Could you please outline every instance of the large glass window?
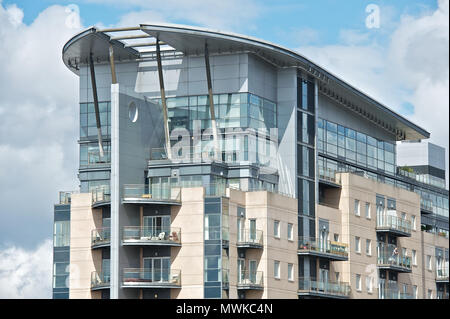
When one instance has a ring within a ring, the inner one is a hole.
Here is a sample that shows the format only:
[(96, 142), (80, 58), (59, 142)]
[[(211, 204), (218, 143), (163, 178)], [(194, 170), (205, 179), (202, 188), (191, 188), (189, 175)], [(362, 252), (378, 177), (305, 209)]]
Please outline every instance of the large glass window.
[(70, 221), (55, 221), (54, 226), (54, 247), (60, 247), (69, 246), (70, 242)]

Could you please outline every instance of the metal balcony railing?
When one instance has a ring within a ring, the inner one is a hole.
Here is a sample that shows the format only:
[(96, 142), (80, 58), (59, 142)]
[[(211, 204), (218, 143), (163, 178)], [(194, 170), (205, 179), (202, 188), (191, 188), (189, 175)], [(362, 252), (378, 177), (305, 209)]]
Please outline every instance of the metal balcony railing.
[(106, 272), (101, 272), (99, 273), (95, 271), (94, 270), (91, 274), (91, 288), (95, 289), (96, 288), (110, 287), (110, 276), (109, 272), (105, 273)]
[(111, 162), (111, 152), (109, 151), (104, 151), (104, 153), (102, 157), (99, 151), (90, 151), (92, 152), (88, 152), (87, 156), (88, 154), (87, 166), (92, 166), (110, 164)]
[(448, 281), (449, 279), (449, 272), (448, 261), (446, 266), (441, 266), (436, 268), (436, 280), (441, 281)]
[(263, 272), (261, 271), (241, 271), (239, 272), (238, 273), (238, 289), (242, 289), (263, 288)]
[(181, 286), (181, 271), (179, 270), (160, 268), (149, 269), (145, 268), (123, 268), (123, 286), (138, 286), (154, 286), (158, 287), (171, 286)]
[(316, 294), (333, 297), (333, 296), (340, 297), (345, 297), (343, 298), (349, 297), (351, 291), (351, 287), (348, 283), (327, 281), (318, 281), (313, 279), (301, 277), (299, 279), (299, 285), (298, 289), (299, 293), (307, 293), (305, 294), (311, 293)]
[(164, 243), (173, 244), (181, 244), (181, 229), (174, 227), (157, 227), (135, 226), (124, 226), (123, 229), (123, 243), (155, 243), (160, 244)]
[(97, 187), (91, 190), (92, 198), (92, 205), (93, 205), (104, 202), (110, 202), (111, 198), (110, 188), (107, 186), (100, 186), (102, 187)]
[(91, 246), (97, 246), (102, 245), (109, 244), (111, 239), (111, 229), (108, 227), (104, 227), (106, 228), (101, 228), (92, 230), (91, 233)]
[(256, 230), (242, 229), (238, 231), (237, 238), (237, 245), (240, 246), (257, 246), (262, 247), (263, 245), (263, 234), (262, 230)]
[(129, 184), (123, 186), (123, 200), (142, 200), (153, 201), (157, 202), (160, 201), (181, 202), (181, 187), (173, 187), (169, 184), (166, 185), (162, 184), (155, 185), (135, 184)]
[(396, 249), (396, 245), (381, 243), (377, 243), (377, 264), (380, 266), (386, 267), (399, 268), (407, 271), (411, 271), (411, 257), (403, 256), (401, 252), (401, 248)]
[(319, 167), (319, 179), (322, 180), (336, 184), (340, 184), (341, 182), (340, 174), (339, 176), (335, 174), (339, 173), (338, 171), (327, 168), (321, 167)]
[(334, 241), (324, 240), (323, 241), (319, 239), (307, 237), (298, 237), (298, 252), (305, 252), (309, 251), (339, 256), (339, 257), (348, 258), (348, 245), (344, 243)]
[(377, 224), (376, 229), (379, 230), (386, 230), (397, 231), (410, 235), (411, 233), (411, 222), (407, 220), (400, 218), (396, 216), (396, 211), (391, 210), (386, 214), (377, 214)]

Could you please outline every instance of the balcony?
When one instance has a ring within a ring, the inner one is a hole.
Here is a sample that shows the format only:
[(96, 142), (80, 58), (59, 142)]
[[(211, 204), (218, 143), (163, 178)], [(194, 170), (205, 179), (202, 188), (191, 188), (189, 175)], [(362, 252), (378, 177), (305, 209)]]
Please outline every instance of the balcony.
[(401, 291), (398, 287), (398, 285), (396, 284), (389, 284), (388, 287), (383, 288), (379, 287), (378, 290), (378, 298), (381, 299), (415, 299), (414, 295), (413, 295), (411, 286), (410, 285), (406, 285), (406, 290)]
[(377, 252), (377, 268), (382, 269), (390, 270), (405, 273), (411, 273), (411, 258), (406, 256), (401, 256), (401, 249), (397, 249), (397, 251), (395, 251), (396, 246), (391, 244), (378, 243)]
[(92, 207), (94, 208), (103, 206), (108, 205), (110, 205), (111, 197), (110, 191), (109, 187), (105, 186), (101, 186), (103, 187), (98, 187), (94, 189), (91, 191), (92, 197)]
[(403, 219), (396, 216), (396, 210), (390, 210), (385, 214), (377, 214), (377, 220), (376, 231), (378, 232), (389, 233), (396, 236), (403, 237), (411, 237), (411, 222)]
[(134, 246), (181, 246), (181, 232), (180, 228), (170, 227), (156, 227), (134, 226), (123, 226), (123, 232), (122, 241), (123, 245)]
[(436, 272), (436, 282), (439, 283), (449, 283), (449, 272), (448, 261), (446, 266), (437, 267)]
[(135, 268), (124, 268), (123, 271), (122, 288), (181, 288), (181, 270), (165, 269), (157, 269)]
[(252, 231), (245, 229), (241, 229), (243, 230), (238, 231), (237, 246), (239, 248), (251, 248), (262, 249), (263, 247), (263, 232), (260, 230), (256, 230)]
[(152, 185), (137, 184), (129, 185), (123, 185), (123, 194), (122, 203), (127, 204), (156, 204), (181, 205), (181, 187), (172, 187), (169, 185), (166, 186), (152, 187)]
[(109, 167), (111, 163), (111, 152), (109, 151), (104, 151), (102, 157), (99, 151), (91, 151), (87, 153), (87, 161), (85, 160), (81, 163), (80, 164), (80, 168), (95, 167), (105, 167), (103, 166)]
[(94, 249), (104, 247), (109, 247), (110, 245), (111, 235), (111, 231), (109, 227), (107, 228), (103, 228), (95, 229), (91, 231), (91, 248)]
[(347, 244), (334, 241), (321, 241), (315, 238), (299, 237), (298, 244), (298, 255), (307, 255), (319, 257), (327, 259), (333, 261), (344, 261), (348, 260), (348, 246)]
[(262, 290), (263, 288), (263, 272), (261, 271), (250, 272), (248, 271), (242, 271), (238, 274), (238, 278), (237, 289), (240, 290), (251, 290), (249, 289)]
[(110, 275), (111, 274), (102, 272), (100, 273), (93, 271), (91, 274), (91, 290), (109, 289), (110, 285)]
[(306, 296), (327, 298), (340, 299), (345, 299), (349, 297), (351, 291), (351, 287), (348, 283), (325, 281), (318, 281), (300, 277), (299, 280), (298, 296)]
[(434, 213), (433, 212), (433, 204), (432, 200), (424, 198), (421, 197), (420, 202), (421, 208), (421, 212), (428, 214)]
[(341, 172), (327, 168), (321, 167), (319, 167), (319, 182), (324, 182), (324, 183), (334, 187), (340, 187), (341, 181), (340, 175), (336, 175), (336, 174)]

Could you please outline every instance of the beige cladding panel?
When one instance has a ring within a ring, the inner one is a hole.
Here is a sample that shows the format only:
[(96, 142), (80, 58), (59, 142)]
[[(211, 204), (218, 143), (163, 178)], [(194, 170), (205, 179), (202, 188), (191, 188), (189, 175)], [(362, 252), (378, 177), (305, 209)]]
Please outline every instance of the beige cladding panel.
[(181, 229), (181, 247), (173, 247), (171, 251), (172, 255), (171, 268), (181, 270), (181, 279), (182, 289), (171, 289), (171, 298), (203, 298), (203, 271), (204, 267), (203, 263), (204, 255), (203, 251), (204, 199), (204, 188), (196, 188), (183, 188), (181, 196), (182, 202), (182, 206), (173, 206), (171, 210), (172, 223), (172, 227), (177, 227)]
[(91, 294), (91, 273), (96, 270), (100, 270), (101, 264), (101, 251), (91, 251), (91, 231), (101, 225), (101, 211), (91, 209), (91, 194), (87, 193), (80, 194), (72, 194), (71, 201), (70, 239), (70, 273), (69, 296), (71, 299), (86, 298), (92, 298), (97, 296)]

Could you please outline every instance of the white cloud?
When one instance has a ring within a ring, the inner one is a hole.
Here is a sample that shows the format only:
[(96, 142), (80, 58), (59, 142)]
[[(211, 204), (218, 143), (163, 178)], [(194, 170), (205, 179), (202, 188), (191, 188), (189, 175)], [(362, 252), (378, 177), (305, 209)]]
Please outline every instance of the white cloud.
[[(23, 245), (32, 245), (34, 240), (40, 240), (51, 232), (53, 204), (58, 199), (58, 190), (71, 190), (77, 187), (76, 173), (77, 165), (78, 106), (77, 102), (78, 90), (78, 77), (70, 72), (62, 62), (61, 51), (65, 42), (81, 29), (79, 17), (77, 13), (62, 6), (52, 6), (42, 11), (30, 26), (22, 23), (23, 11), (15, 5), (4, 8), (0, 1), (0, 42), (2, 46), (0, 53), (0, 112), (1, 116), (0, 135), (0, 215), (0, 244), (9, 241)], [(34, 224), (34, 231), (25, 221)]]
[[(343, 45), (313, 46), (298, 47), (297, 51), (311, 59), (345, 80), (396, 111), (402, 113), (405, 102), (414, 105), (413, 114), (406, 117), (431, 133), (430, 141), (446, 148), (446, 168), (448, 173), (449, 128), (448, 130), (449, 99), (449, 1), (443, 0), (438, 2), (439, 6), (434, 12), (428, 10), (415, 17), (407, 15), (403, 15), (398, 23), (391, 22), (390, 27), (394, 26), (389, 43), (385, 46), (378, 44), (375, 38), (366, 37), (366, 34), (345, 30), (341, 32), (341, 39), (345, 40)], [(364, 42), (371, 39), (368, 43)]]
[(43, 242), (34, 250), (26, 250), (20, 247), (14, 246), (7, 247), (0, 250), (0, 298), (19, 299), (25, 298), (30, 299), (47, 299), (52, 297), (52, 241), (48, 239)]

